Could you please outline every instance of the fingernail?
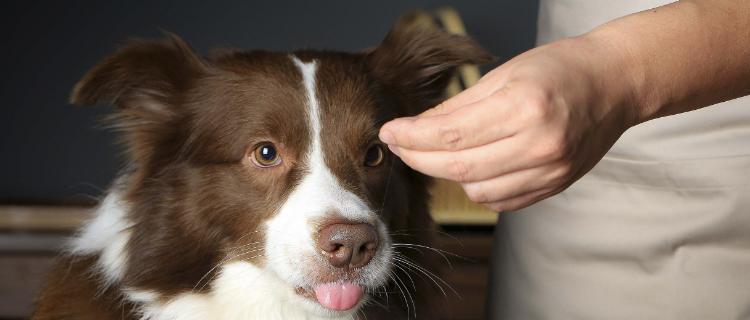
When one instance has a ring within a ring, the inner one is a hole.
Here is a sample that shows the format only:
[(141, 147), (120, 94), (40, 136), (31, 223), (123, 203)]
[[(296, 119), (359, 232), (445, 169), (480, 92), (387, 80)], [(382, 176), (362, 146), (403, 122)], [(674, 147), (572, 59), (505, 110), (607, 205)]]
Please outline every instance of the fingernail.
[(381, 141), (389, 145), (394, 143), (396, 141), (395, 140), (392, 133), (391, 134), (390, 130), (382, 130), (382, 128), (379, 134), (379, 137)]

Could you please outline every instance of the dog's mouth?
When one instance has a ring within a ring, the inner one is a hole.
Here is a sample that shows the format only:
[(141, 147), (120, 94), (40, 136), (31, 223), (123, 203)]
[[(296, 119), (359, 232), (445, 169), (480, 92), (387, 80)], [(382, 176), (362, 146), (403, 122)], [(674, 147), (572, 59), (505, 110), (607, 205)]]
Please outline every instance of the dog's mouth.
[(363, 298), (364, 294), (364, 289), (361, 285), (350, 282), (338, 282), (321, 284), (312, 287), (299, 287), (295, 289), (296, 293), (304, 297), (315, 301), (325, 308), (337, 311), (346, 311), (355, 308)]

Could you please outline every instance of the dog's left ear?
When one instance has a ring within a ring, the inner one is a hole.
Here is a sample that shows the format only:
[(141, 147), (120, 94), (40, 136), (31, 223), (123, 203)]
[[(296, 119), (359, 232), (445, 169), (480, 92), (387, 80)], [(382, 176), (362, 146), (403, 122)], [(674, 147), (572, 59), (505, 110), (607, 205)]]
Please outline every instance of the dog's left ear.
[(450, 79), (457, 67), (463, 64), (480, 64), (492, 62), (495, 58), (471, 39), (463, 36), (455, 35), (418, 23), (418, 13), (415, 12), (404, 16), (399, 20), (378, 47), (366, 54), (367, 61), (374, 75), (388, 88), (397, 92), (401, 97), (406, 99), (407, 113), (416, 114), (434, 105), (443, 97), (444, 91)]

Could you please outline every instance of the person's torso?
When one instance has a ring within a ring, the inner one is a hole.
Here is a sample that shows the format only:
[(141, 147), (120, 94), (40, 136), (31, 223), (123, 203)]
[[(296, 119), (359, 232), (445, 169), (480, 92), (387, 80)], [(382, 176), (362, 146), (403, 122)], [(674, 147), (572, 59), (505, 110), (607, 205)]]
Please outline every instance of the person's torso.
[[(629, 129), (595, 168), (562, 193), (517, 212), (501, 214), (495, 232), (491, 294), (488, 300), (489, 316), (494, 319), (749, 319), (750, 312), (750, 98), (742, 98), (687, 113), (653, 120)], [(671, 2), (636, 0), (541, 0), (539, 19), (539, 44), (581, 34), (607, 21)]]

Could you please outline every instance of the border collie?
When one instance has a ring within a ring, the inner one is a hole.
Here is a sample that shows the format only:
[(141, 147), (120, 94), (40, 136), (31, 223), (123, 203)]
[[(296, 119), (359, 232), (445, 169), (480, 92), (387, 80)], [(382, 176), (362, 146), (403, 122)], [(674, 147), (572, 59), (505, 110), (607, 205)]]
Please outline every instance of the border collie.
[(161, 41), (136, 40), (128, 43), (90, 70), (75, 87), (70, 101), (77, 105), (106, 104), (117, 106), (111, 121), (121, 133), (130, 164), (113, 185), (91, 219), (76, 236), (58, 262), (40, 296), (33, 319), (289, 319), (424, 318), (438, 306), (428, 304), (439, 280), (427, 268), (434, 266), (428, 257), (412, 249), (429, 248), (434, 229), (428, 210), (428, 178), (413, 171), (388, 152), (377, 138), (379, 126), (392, 118), (415, 115), (438, 102), (453, 71), (459, 64), (488, 62), (492, 57), (468, 38), (418, 26), (410, 16), (401, 19), (377, 47), (358, 53), (302, 50), (289, 53), (224, 49), (208, 57), (200, 57), (176, 35)]

